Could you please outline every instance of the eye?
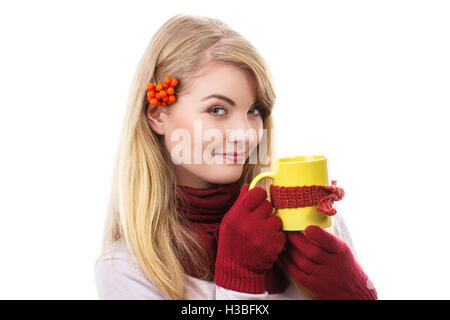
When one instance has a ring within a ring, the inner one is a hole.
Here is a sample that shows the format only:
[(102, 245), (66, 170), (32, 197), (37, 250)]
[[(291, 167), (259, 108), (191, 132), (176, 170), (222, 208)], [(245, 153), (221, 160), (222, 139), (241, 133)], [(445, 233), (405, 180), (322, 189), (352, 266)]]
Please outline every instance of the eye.
[(252, 113), (252, 115), (258, 116), (262, 116), (263, 114), (263, 109), (260, 107), (256, 107), (252, 108), (248, 111)]
[[(248, 111), (250, 112), (254, 115), (259, 115), (259, 109), (255, 108), (253, 108)], [(255, 110), (256, 112), (257, 113), (254, 112)]]
[[(225, 114), (226, 109), (222, 107), (214, 107), (208, 110), (210, 111), (207, 112), (214, 114), (214, 115), (218, 115)], [(221, 111), (220, 110), (224, 112), (222, 113), (218, 112)]]

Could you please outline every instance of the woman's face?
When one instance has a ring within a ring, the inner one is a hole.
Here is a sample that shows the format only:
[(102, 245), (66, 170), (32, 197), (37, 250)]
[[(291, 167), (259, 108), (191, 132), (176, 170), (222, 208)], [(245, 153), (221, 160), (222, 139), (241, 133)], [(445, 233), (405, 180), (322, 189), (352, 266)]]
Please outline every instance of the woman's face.
[[(176, 102), (166, 107), (157, 107), (149, 105), (147, 112), (150, 125), (155, 132), (164, 136), (165, 145), (171, 156), (178, 180), (177, 184), (197, 188), (209, 188), (217, 184), (225, 184), (234, 182), (241, 177), (245, 160), (258, 145), (262, 136), (263, 122), (261, 109), (256, 104), (257, 100), (255, 79), (248, 71), (242, 70), (230, 64), (214, 62), (209, 62), (205, 67), (201, 76), (192, 80), (192, 88), (187, 94), (177, 95), (175, 87)], [(234, 158), (234, 153), (238, 153), (238, 157)], [(225, 154), (232, 154), (228, 158)]]

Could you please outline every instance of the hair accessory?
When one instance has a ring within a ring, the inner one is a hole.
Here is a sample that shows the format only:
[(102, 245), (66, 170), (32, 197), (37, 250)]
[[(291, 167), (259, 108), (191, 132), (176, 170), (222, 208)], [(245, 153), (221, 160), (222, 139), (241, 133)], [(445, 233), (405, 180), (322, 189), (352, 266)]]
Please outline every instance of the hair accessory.
[(178, 79), (174, 78), (166, 77), (163, 83), (155, 84), (150, 81), (147, 85), (147, 99), (150, 104), (157, 106), (162, 106), (164, 107), (176, 101), (174, 86), (175, 88), (178, 84)]

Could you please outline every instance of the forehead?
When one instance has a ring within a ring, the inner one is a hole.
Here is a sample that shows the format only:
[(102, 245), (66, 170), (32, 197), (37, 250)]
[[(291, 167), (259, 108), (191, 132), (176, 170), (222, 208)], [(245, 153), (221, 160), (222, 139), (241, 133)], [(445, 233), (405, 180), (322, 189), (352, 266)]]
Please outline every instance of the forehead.
[(231, 97), (234, 100), (254, 100), (256, 96), (256, 83), (254, 78), (248, 70), (241, 69), (229, 63), (209, 62), (200, 71), (200, 75), (192, 79), (192, 88), (191, 93), (194, 95), (203, 97), (215, 93)]

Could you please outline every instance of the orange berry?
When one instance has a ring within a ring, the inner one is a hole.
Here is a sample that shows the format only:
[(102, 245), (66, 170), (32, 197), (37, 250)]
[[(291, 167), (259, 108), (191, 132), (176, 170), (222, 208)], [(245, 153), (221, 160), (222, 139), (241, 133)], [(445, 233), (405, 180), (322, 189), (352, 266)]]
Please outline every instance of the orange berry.
[(156, 106), (160, 106), (161, 104), (161, 103), (158, 99)]
[(151, 82), (147, 84), (147, 90), (149, 91), (154, 89), (154, 84)]
[(163, 82), (163, 84), (162, 84), (164, 88), (168, 88), (170, 84), (171, 83)]
[(160, 92), (160, 97), (163, 97), (167, 96), (167, 92), (164, 90)]
[(147, 92), (147, 97), (149, 98), (153, 98), (155, 95), (155, 91), (153, 90), (151, 90)]
[(169, 83), (171, 82), (171, 78), (170, 77), (166, 77), (164, 81), (164, 82)]
[(169, 95), (173, 95), (174, 93), (174, 88), (173, 87), (169, 87), (167, 90), (167, 94)]
[(160, 92), (156, 92), (155, 97), (155, 98), (159, 100), (160, 98)]
[(178, 79), (176, 78), (172, 78), (171, 81), (171, 86), (173, 87), (177, 86), (178, 82)]
[(164, 107), (167, 106), (167, 103), (163, 102), (160, 104)]
[(151, 104), (153, 105), (157, 105), (158, 100), (156, 98), (152, 98), (150, 101)]
[(176, 101), (176, 97), (174, 95), (170, 95), (169, 97), (169, 101), (172, 103)]
[(167, 102), (168, 102), (169, 97), (168, 96), (164, 96), (163, 98), (162, 96), (162, 101)]
[(163, 88), (162, 84), (157, 84), (156, 87), (156, 91), (160, 91), (164, 89)]

